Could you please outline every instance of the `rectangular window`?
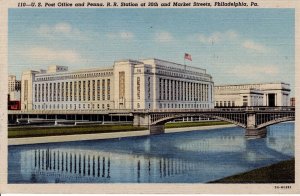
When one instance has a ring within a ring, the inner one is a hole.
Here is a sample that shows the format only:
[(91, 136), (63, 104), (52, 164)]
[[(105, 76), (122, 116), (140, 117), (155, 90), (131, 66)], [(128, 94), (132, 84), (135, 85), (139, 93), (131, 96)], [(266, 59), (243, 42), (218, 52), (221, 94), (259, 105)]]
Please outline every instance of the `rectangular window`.
[(95, 86), (95, 80), (93, 80), (92, 83), (92, 100), (95, 101), (95, 95), (96, 91)]
[(78, 88), (78, 100), (81, 101), (81, 97), (82, 93), (81, 95), (82, 90), (81, 92), (82, 89), (81, 84), (82, 84), (80, 80), (78, 83), (79, 87)]
[(147, 83), (148, 87), (148, 100), (152, 99), (151, 98), (151, 79), (152, 78), (148, 77), (148, 85)]
[(52, 102), (53, 91), (52, 90), (52, 83), (50, 83), (50, 102)]
[(174, 97), (173, 96), (174, 90), (173, 92), (174, 86), (173, 80), (170, 80), (170, 100), (173, 100)]
[(36, 99), (34, 99), (36, 103), (37, 101), (37, 84), (35, 84), (34, 87), (35, 92), (34, 95), (35, 93), (34, 98)]
[[(201, 84), (201, 101), (204, 101), (204, 95), (203, 88), (203, 84)], [(220, 106), (223, 106), (221, 104), (220, 102)]]
[(64, 82), (62, 82), (61, 85), (61, 101), (64, 101), (64, 94), (65, 90), (64, 86)]
[(193, 101), (196, 101), (197, 99), (197, 83), (194, 83), (194, 96)]
[(169, 100), (169, 80), (166, 80), (166, 100)]
[(110, 79), (107, 79), (107, 100), (110, 100)]
[(124, 72), (119, 72), (119, 99), (123, 99), (125, 96), (125, 72), (123, 71)]
[(248, 97), (247, 96), (243, 96), (243, 106), (248, 106)]
[(103, 78), (102, 83), (102, 100), (105, 100), (105, 81)]
[(159, 78), (159, 100), (162, 100), (162, 80), (163, 79)]
[(68, 101), (69, 95), (69, 89), (68, 82), (66, 82), (66, 87), (65, 85), (66, 93), (66, 101)]
[(97, 80), (97, 99), (99, 102), (100, 98), (100, 80)]
[[(177, 100), (178, 86), (178, 85), (177, 81), (174, 81), (174, 89), (175, 87), (174, 92), (174, 100)], [(176, 104), (175, 107), (176, 109)]]
[[(77, 81), (75, 81), (74, 84), (74, 101), (77, 101)], [(75, 109), (76, 109), (76, 108), (75, 107)]]
[(48, 83), (46, 83), (46, 95), (45, 93), (46, 102), (48, 102)]
[(60, 87), (60, 83), (57, 83), (57, 101), (60, 101), (61, 94), (60, 91), (61, 90)]
[[(73, 96), (73, 88), (72, 84), (74, 83), (70, 82), (70, 100), (71, 102), (73, 98), (72, 94)], [(70, 107), (71, 109), (71, 106)]]
[(56, 101), (56, 83), (54, 83), (53, 88), (53, 101)]
[(137, 77), (137, 99), (140, 99), (140, 77)]
[(83, 81), (83, 87), (82, 85), (83, 91), (83, 101), (87, 100), (86, 99), (86, 81)]
[(42, 84), (42, 102), (44, 102), (44, 91), (45, 87), (44, 89), (44, 84)]
[(183, 85), (183, 81), (180, 81), (180, 92), (181, 98), (180, 96), (180, 101), (183, 101), (183, 94), (184, 90)]
[(163, 94), (162, 99), (165, 100), (166, 100), (166, 79), (163, 79), (162, 82), (162, 86), (163, 90), (162, 88)]
[(208, 101), (209, 91), (209, 85), (207, 83), (206, 88), (206, 101)]
[(88, 101), (90, 101), (91, 97), (91, 91), (90, 84), (90, 80), (88, 80)]

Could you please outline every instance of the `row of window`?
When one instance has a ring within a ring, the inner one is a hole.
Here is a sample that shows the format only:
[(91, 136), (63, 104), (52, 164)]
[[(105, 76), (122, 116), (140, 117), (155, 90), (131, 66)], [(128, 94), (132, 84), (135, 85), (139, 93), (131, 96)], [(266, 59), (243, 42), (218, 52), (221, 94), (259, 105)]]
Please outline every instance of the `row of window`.
[(216, 107), (235, 107), (235, 101), (216, 101), (215, 104)]
[(75, 79), (80, 78), (97, 77), (105, 77), (113, 75), (113, 72), (111, 71), (107, 72), (103, 72), (91, 73), (75, 74), (60, 76), (49, 76), (41, 77), (37, 76), (36, 79), (36, 81), (41, 81), (58, 80)]
[(47, 109), (45, 110), (49, 109), (52, 110), (50, 109), (65, 110), (63, 109), (76, 110), (89, 109), (96, 110), (106, 110), (111, 108), (110, 105), (111, 104), (35, 104), (34, 107), (35, 110), (38, 110), (43, 109), (41, 110)]
[(8, 86), (8, 90), (9, 92), (14, 91), (20, 91), (21, 87), (21, 82), (20, 81), (17, 81), (13, 82), (9, 82)]
[[(166, 104), (166, 103), (164, 104), (160, 103), (159, 106), (159, 108), (164, 108), (181, 109), (189, 109), (194, 108), (192, 109), (199, 108), (197, 109), (204, 108), (209, 108), (209, 104), (181, 104), (177, 103), (173, 104), (174, 103), (170, 104), (171, 103)], [(137, 109), (139, 109), (141, 107), (139, 102), (138, 104), (137, 102)], [(148, 106), (149, 110), (151, 108), (151, 104), (149, 102)]]
[[(197, 75), (201, 75), (205, 74), (205, 70), (199, 68), (195, 68), (197, 69), (196, 73), (195, 71), (192, 71), (188, 69), (186, 69), (186, 65), (182, 66), (181, 64), (179, 69), (177, 66), (177, 68), (172, 66), (160, 65), (158, 65), (159, 68), (164, 69), (173, 70), (177, 72), (182, 72), (184, 67), (185, 73), (195, 74)], [(202, 73), (198, 71), (200, 71), (201, 69)]]
[[(180, 78), (185, 78), (193, 80), (208, 81), (210, 80), (204, 77), (200, 77), (188, 75), (187, 76), (186, 71), (184, 74), (180, 73), (173, 72), (167, 71), (163, 71), (159, 70), (158, 73), (159, 74), (167, 76), (179, 77)], [(197, 73), (193, 73), (191, 74), (195, 74)], [(202, 73), (201, 75), (203, 75)]]
[(190, 101), (204, 101), (202, 102), (208, 101), (209, 97), (209, 86), (208, 84), (204, 84), (189, 82), (166, 79), (159, 78), (159, 100), (169, 100)]
[[(159, 106), (159, 108), (165, 108), (180, 109), (180, 108), (182, 109), (201, 108), (209, 108), (209, 104), (197, 104), (199, 103), (193, 104), (187, 104), (173, 103), (175, 104), (171, 103), (160, 103)], [(138, 109), (141, 108), (140, 103), (137, 103), (136, 106)], [(151, 104), (149, 102), (148, 106), (149, 110), (151, 108)]]
[(165, 108), (180, 109), (196, 109), (205, 108), (209, 108), (209, 104), (197, 104), (199, 103), (191, 104), (172, 104), (174, 103), (170, 104), (169, 103), (167, 104), (160, 104), (160, 108)]
[(261, 85), (259, 84), (252, 84), (250, 85), (240, 85), (224, 86), (216, 86), (216, 88), (220, 90), (225, 89), (260, 89), (261, 87)]
[[(149, 77), (147, 77), (147, 86), (145, 90), (146, 90), (145, 93), (147, 93), (147, 99), (150, 100), (151, 98), (151, 78)], [(140, 77), (137, 77), (137, 98), (138, 100), (141, 99), (141, 83), (140, 79), (141, 81)]]
[(91, 101), (110, 100), (111, 96), (111, 83), (110, 79), (102, 79), (100, 80), (91, 80), (63, 82), (47, 83), (38, 83), (34, 84), (34, 102), (42, 102), (71, 101)]

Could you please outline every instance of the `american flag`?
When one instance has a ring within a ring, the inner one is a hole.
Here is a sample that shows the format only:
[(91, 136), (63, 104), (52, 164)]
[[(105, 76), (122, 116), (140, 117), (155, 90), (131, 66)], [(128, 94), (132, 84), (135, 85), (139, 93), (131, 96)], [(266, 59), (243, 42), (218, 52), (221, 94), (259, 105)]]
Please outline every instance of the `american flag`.
[(186, 59), (192, 61), (192, 58), (190, 54), (186, 53), (185, 52), (184, 59)]

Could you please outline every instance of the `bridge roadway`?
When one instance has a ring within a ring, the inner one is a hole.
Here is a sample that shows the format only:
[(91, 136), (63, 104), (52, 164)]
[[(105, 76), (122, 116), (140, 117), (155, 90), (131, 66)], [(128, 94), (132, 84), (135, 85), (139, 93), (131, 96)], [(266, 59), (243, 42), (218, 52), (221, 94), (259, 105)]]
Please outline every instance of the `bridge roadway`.
[(148, 126), (151, 134), (164, 133), (164, 124), (169, 121), (179, 118), (186, 117), (198, 116), (206, 118), (212, 118), (224, 121), (230, 122), (245, 129), (246, 129), (245, 135), (248, 137), (258, 138), (261, 137), (265, 137), (267, 132), (266, 127), (270, 125), (282, 122), (295, 120), (295, 107), (235, 107), (233, 108), (225, 108), (203, 109), (188, 109), (158, 110), (137, 110), (133, 111), (134, 121), (133, 125), (140, 126)]
[(230, 122), (245, 129), (246, 129), (245, 135), (249, 137), (265, 137), (266, 133), (266, 127), (270, 125), (282, 122), (295, 120), (295, 107), (234, 107), (230, 108), (197, 109), (174, 109), (136, 110), (56, 110), (48, 111), (44, 110), (24, 111), (14, 111), (10, 110), (8, 113), (8, 121), (18, 121), (18, 119), (31, 118), (60, 119), (77, 121), (81, 120), (98, 121), (102, 119), (104, 120), (104, 116), (119, 116), (120, 121), (120, 116), (124, 116), (133, 118), (133, 126), (142, 126), (150, 128), (150, 134), (157, 134), (164, 133), (164, 124), (175, 119), (186, 117), (191, 117), (198, 116), (206, 118), (212, 118), (224, 121)]

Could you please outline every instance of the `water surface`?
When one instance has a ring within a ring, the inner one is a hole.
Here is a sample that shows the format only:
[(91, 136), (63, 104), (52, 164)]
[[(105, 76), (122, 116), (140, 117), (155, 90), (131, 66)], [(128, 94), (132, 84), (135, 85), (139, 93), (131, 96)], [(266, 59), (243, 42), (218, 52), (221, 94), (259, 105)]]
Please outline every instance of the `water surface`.
[(196, 131), (137, 137), (117, 139), (42, 144), (15, 146), (10, 146), (8, 156), (8, 183), (15, 183), (204, 183), (271, 164), (294, 157), (294, 122), (276, 124), (268, 128), (268, 138), (247, 140), (244, 136), (244, 129), (238, 127), (217, 129), (204, 131)]

